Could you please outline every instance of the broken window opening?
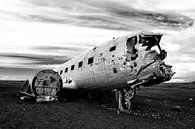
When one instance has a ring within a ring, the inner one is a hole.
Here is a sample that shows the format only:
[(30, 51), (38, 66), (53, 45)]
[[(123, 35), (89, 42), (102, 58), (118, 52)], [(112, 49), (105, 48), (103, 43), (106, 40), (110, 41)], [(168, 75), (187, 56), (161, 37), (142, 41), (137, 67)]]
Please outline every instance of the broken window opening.
[(68, 72), (68, 68), (66, 68), (65, 71), (66, 74)]
[[(161, 50), (161, 48), (159, 44), (160, 40), (162, 36), (163, 35), (139, 35), (139, 43), (143, 45), (141, 46), (146, 46), (146, 51), (150, 51), (152, 48), (155, 49), (152, 47), (157, 46), (158, 48), (159, 53)], [(156, 47), (155, 50), (157, 50)]]
[(135, 36), (133, 37), (128, 38), (126, 43), (127, 51), (127, 56), (126, 60), (129, 61), (135, 60), (138, 56), (137, 52), (139, 51), (135, 48), (135, 46), (137, 42), (137, 37)]
[(166, 58), (167, 54), (167, 52), (166, 51), (161, 49), (161, 47), (159, 43), (161, 39), (162, 35), (158, 34), (160, 35), (139, 35), (139, 45), (140, 43), (142, 47), (145, 47), (145, 50), (150, 52), (145, 56), (148, 57), (150, 56), (150, 58), (152, 57), (157, 59), (160, 58), (162, 60)]
[(88, 64), (92, 64), (94, 59), (94, 57), (92, 57), (88, 59)]
[(116, 50), (116, 46), (112, 46), (109, 51), (111, 52), (115, 50)]
[(72, 65), (71, 68), (71, 70), (74, 70), (74, 65)]
[(82, 67), (83, 63), (83, 61), (81, 61), (80, 63), (79, 61), (78, 68)]

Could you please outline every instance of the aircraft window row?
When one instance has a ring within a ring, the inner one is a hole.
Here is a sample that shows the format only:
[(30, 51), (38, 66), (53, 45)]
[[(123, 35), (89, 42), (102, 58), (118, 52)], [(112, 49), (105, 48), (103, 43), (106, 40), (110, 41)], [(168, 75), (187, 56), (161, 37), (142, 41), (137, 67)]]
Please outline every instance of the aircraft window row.
[[(78, 64), (78, 68), (82, 67), (83, 65), (83, 61), (80, 61)], [(89, 64), (93, 63), (93, 57), (89, 58), (88, 62)], [(71, 70), (74, 70), (75, 66), (76, 65), (72, 65), (71, 68)], [(68, 71), (68, 67), (64, 69), (66, 70), (63, 72), (67, 73)], [(59, 72), (61, 76), (62, 73), (62, 70)]]
[[(92, 64), (94, 61), (94, 57), (90, 57), (89, 59), (88, 57), (88, 64)], [(116, 46), (111, 46), (113, 47), (110, 47), (109, 51), (111, 52), (116, 50)], [(82, 67), (83, 65), (83, 61), (80, 61), (78, 64), (78, 68)], [(72, 65), (71, 68), (71, 70), (74, 70), (75, 65)], [(65, 73), (69, 72), (68, 71), (68, 68), (65, 68)], [(63, 71), (61, 69), (60, 74), (61, 75)], [(100, 53), (100, 56), (104, 55), (102, 54), (104, 53)]]

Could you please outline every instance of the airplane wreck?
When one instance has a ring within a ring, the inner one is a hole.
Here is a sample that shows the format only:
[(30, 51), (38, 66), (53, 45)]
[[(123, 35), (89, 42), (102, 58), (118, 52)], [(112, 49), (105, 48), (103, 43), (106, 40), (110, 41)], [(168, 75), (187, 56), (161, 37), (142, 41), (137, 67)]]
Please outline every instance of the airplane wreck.
[[(104, 91), (111, 91), (115, 93), (113, 99), (115, 99), (117, 103), (117, 109), (121, 111), (129, 111), (131, 107), (131, 99), (135, 96), (136, 90), (139, 86), (143, 86), (148, 87), (157, 84), (162, 83), (171, 79), (174, 74), (172, 70), (172, 66), (165, 64), (164, 60), (167, 56), (167, 52), (160, 47), (160, 42), (162, 35), (161, 33), (143, 32), (133, 34), (114, 39), (108, 42), (96, 47), (84, 54), (74, 58), (63, 64), (59, 68), (52, 70), (45, 70), (38, 72), (30, 82), (27, 80), (24, 84), (20, 92), (20, 99), (23, 100), (28, 99), (32, 99), (38, 102), (49, 101), (53, 101), (60, 100), (61, 96), (70, 90), (83, 91), (89, 92)], [(60, 92), (63, 90), (65, 92)]]

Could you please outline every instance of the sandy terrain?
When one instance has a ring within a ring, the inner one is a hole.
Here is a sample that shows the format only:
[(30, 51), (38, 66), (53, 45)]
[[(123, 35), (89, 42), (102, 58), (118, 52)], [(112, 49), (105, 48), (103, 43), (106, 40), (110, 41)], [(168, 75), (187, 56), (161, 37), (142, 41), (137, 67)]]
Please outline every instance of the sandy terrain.
[(38, 103), (32, 102), (24, 102), (19, 100), (19, 91), (20, 87), (23, 82), (9, 81), (0, 81), (0, 129), (41, 129), (45, 128), (50, 129), (54, 128), (61, 129), (81, 129), (79, 128), (88, 129), (107, 129), (111, 128), (116, 129), (123, 129), (130, 128), (135, 129), (139, 128), (144, 129), (171, 129), (173, 128), (178, 129), (182, 128), (191, 129), (195, 129), (195, 83), (169, 84), (163, 84), (155, 86), (148, 88), (142, 88), (138, 90), (136, 95), (133, 101), (132, 111), (130, 114), (124, 113), (117, 114), (115, 110), (109, 109), (104, 105), (108, 105), (106, 98), (98, 100), (94, 97), (96, 99), (90, 100), (85, 97), (77, 97), (67, 102)]

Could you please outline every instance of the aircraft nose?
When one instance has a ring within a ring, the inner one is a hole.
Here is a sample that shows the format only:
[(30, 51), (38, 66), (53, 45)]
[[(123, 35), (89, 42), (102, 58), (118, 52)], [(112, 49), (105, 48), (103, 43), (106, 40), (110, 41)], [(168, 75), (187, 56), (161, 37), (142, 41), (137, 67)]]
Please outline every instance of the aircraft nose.
[(162, 83), (162, 82), (169, 81), (171, 79), (174, 74), (174, 73), (171, 68), (173, 67), (169, 65), (166, 65), (164, 62), (160, 61), (155, 61), (150, 63), (149, 63), (145, 66), (140, 69), (137, 75), (137, 79), (141, 81), (142, 80), (144, 80), (149, 83), (146, 83), (143, 85), (148, 86), (155, 84)]

